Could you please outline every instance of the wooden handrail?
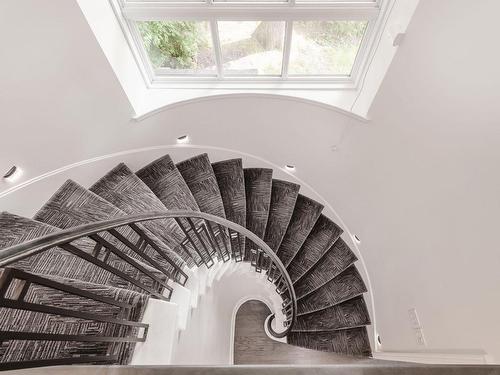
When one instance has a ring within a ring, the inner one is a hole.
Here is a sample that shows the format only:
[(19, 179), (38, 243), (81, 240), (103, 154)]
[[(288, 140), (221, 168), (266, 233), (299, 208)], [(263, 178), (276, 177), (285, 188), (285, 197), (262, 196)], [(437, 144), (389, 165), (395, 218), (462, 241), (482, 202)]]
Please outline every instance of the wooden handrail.
[(291, 316), (284, 331), (276, 332), (271, 326), (274, 314), (268, 320), (268, 328), (270, 334), (277, 338), (285, 337), (291, 330), (295, 321), (297, 313), (297, 300), (292, 281), (284, 265), (271, 248), (260, 238), (248, 229), (226, 219), (203, 212), (183, 210), (173, 210), (169, 211), (159, 211), (123, 216), (116, 218), (87, 224), (58, 231), (23, 243), (0, 250), (0, 267), (4, 267), (17, 261), (52, 248), (58, 246), (66, 245), (75, 240), (120, 227), (147, 221), (167, 219), (200, 219), (216, 223), (247, 238), (269, 257), (272, 265), (278, 269), (280, 278), (286, 287), (287, 296), (291, 304)]

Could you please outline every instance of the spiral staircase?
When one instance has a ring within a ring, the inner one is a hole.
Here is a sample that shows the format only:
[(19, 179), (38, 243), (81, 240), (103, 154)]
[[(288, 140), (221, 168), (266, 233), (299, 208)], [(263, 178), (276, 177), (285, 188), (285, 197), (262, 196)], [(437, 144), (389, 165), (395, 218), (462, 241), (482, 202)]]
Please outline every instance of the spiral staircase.
[(363, 296), (367, 289), (355, 265), (356, 257), (341, 237), (343, 230), (323, 213), (321, 204), (299, 193), (300, 185), (273, 178), (272, 169), (243, 167), (241, 158), (211, 163), (206, 153), (175, 164), (167, 154), (134, 173), (122, 162), (87, 189), (70, 180), (66, 181), (31, 219), (4, 212), (0, 214), (0, 317), (0, 370), (66, 364), (129, 364), (137, 342), (147, 342), (148, 325), (142, 319), (149, 299), (171, 301), (180, 290), (191, 290), (194, 297), (203, 280), (198, 270), (216, 270), (223, 283), (226, 266), (245, 261), (272, 286), (281, 302), (281, 322), (270, 318), (267, 323), (269, 335), (286, 340), (287, 344), (317, 350), (356, 356), (372, 356), (366, 327), (371, 321)]

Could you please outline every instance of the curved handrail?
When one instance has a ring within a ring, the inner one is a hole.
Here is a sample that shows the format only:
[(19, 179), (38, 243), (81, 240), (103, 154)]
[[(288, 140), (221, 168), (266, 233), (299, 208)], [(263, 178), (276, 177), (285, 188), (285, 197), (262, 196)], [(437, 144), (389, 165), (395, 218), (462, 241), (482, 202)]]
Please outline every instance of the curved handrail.
[(167, 211), (157, 211), (125, 216), (103, 221), (95, 222), (61, 230), (23, 243), (0, 250), (0, 267), (4, 267), (14, 262), (54, 247), (60, 245), (67, 243), (80, 238), (126, 225), (161, 219), (192, 218), (202, 219), (214, 222), (234, 231), (244, 236), (249, 239), (263, 251), (269, 257), (279, 270), (288, 289), (292, 310), (292, 316), (289, 324), (283, 332), (276, 332), (271, 326), (272, 321), (276, 315), (274, 313), (268, 321), (268, 327), (269, 331), (274, 337), (279, 338), (285, 337), (291, 330), (295, 321), (297, 312), (297, 301), (292, 281), (285, 267), (281, 261), (271, 248), (259, 237), (248, 229), (226, 219), (206, 213), (197, 211), (181, 210), (171, 210)]

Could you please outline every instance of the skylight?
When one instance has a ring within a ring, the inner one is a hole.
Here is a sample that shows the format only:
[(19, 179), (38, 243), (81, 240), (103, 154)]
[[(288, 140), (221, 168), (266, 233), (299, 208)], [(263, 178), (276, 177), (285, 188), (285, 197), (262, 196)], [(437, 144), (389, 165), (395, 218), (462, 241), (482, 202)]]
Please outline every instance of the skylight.
[(296, 0), (224, 0), (140, 1), (110, 0), (122, 21), (123, 28), (142, 71), (149, 84), (172, 81), (177, 82), (280, 82), (284, 84), (301, 82), (354, 84), (366, 62), (370, 45), (373, 41), (383, 0), (376, 1)]

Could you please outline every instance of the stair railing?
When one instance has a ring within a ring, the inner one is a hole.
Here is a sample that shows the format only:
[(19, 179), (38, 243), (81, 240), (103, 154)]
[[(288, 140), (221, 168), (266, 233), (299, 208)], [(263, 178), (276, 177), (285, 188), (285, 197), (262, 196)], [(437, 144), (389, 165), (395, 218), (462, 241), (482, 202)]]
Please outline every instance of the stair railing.
[[(201, 212), (172, 210), (164, 212), (152, 212), (126, 216), (62, 230), (10, 247), (0, 250), (0, 268), (10, 266), (4, 269), (4, 274), (11, 278), (15, 275), (25, 279), (23, 286), (12, 303), (3, 293), (0, 299), (0, 307), (40, 311), (45, 309), (46, 313), (57, 314), (97, 320), (103, 319), (89, 314), (33, 306), (23, 301), (19, 296), (23, 297), (31, 283), (48, 284), (57, 289), (64, 290), (65, 286), (26, 272), (15, 269), (16, 263), (51, 249), (63, 250), (83, 259), (117, 276), (138, 290), (155, 298), (168, 300), (173, 289), (168, 283), (169, 278), (182, 285), (186, 284), (188, 277), (180, 264), (166, 255), (150, 233), (142, 225), (149, 221), (170, 219), (176, 221), (186, 237), (180, 245), (191, 258), (196, 265), (204, 264), (209, 268), (213, 265), (215, 256), (221, 261), (227, 261), (232, 258), (236, 261), (249, 260), (257, 272), (267, 271), (267, 280), (276, 285), (276, 290), (283, 298), (284, 330), (278, 333), (272, 326), (274, 314), (267, 321), (267, 327), (270, 334), (277, 338), (286, 337), (291, 330), (295, 321), (297, 312), (297, 301), (292, 281), (283, 264), (271, 248), (259, 237), (244, 227), (220, 217)], [(66, 338), (61, 335), (41, 335), (37, 340), (53, 340), (114, 341), (109, 337), (105, 338), (80, 336)], [(34, 340), (38, 336), (20, 332), (0, 331), (0, 342), (17, 339)], [(115, 337), (115, 342), (136, 342), (145, 340), (146, 331), (140, 336)], [(139, 277), (134, 277), (109, 260), (113, 258), (134, 269)], [(116, 319), (111, 322), (148, 330), (139, 323), (135, 325), (125, 320)], [(145, 260), (148, 267), (137, 261), (138, 257)], [(134, 234), (136, 242), (130, 241), (131, 230)], [(85, 294), (89, 298), (100, 299), (92, 294)], [(75, 357), (76, 363), (81, 363), (84, 359)], [(74, 287), (70, 292), (79, 293)], [(66, 359), (63, 363), (73, 363)], [(99, 359), (107, 360), (108, 356)]]

